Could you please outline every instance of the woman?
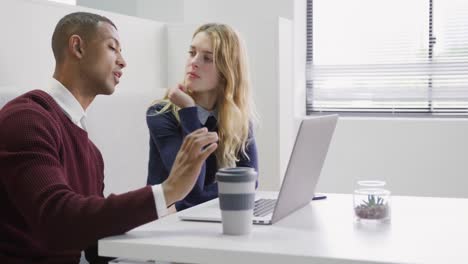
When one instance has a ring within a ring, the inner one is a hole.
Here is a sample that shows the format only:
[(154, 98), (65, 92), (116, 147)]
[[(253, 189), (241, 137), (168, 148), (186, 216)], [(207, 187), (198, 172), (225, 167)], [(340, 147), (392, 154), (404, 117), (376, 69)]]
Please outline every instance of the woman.
[(214, 154), (208, 157), (199, 174), (197, 182), (190, 193), (182, 200), (175, 203), (175, 209), (179, 211), (218, 197), (218, 187), (215, 181), (215, 174), (219, 168), (240, 166), (251, 167), (258, 171), (256, 143), (253, 136), (252, 127), (255, 119), (253, 102), (251, 98), (246, 56), (239, 35), (230, 27), (223, 24), (205, 24), (198, 28), (193, 35), (186, 64), (184, 82), (176, 87), (169, 89), (166, 97), (149, 108), (147, 112), (147, 122), (150, 132), (150, 150), (149, 167), (147, 184), (159, 184), (167, 178), (184, 137), (191, 132), (204, 126), (211, 131), (217, 131), (219, 138), (218, 147)]

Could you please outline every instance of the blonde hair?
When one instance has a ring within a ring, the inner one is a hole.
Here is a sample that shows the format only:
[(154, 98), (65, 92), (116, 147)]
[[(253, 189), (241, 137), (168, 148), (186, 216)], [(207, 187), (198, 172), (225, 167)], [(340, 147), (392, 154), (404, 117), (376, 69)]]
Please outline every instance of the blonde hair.
[[(194, 32), (193, 37), (202, 32), (206, 33), (212, 42), (214, 62), (217, 69), (220, 75), (220, 85), (218, 92), (218, 97), (216, 103), (218, 111), (218, 134), (219, 138), (218, 147), (215, 152), (218, 168), (229, 167), (235, 167), (238, 160), (239, 162), (239, 154), (249, 159), (246, 150), (248, 144), (249, 130), (250, 126), (256, 123), (257, 118), (251, 93), (251, 88), (248, 69), (247, 57), (244, 44), (236, 31), (227, 25), (214, 23), (209, 23), (201, 26)], [(166, 94), (163, 100), (156, 101), (159, 103), (164, 102), (165, 106), (157, 113), (162, 113), (171, 111), (180, 123), (178, 112), (180, 108), (170, 102)]]

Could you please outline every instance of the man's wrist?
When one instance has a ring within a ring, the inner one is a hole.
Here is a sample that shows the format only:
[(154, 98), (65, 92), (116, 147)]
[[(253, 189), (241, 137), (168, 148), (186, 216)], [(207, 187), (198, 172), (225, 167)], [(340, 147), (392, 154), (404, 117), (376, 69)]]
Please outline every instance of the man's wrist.
[(167, 183), (167, 181), (166, 181), (161, 184), (166, 203), (166, 207), (168, 207), (172, 205), (178, 200), (175, 196), (176, 194), (173, 187), (172, 188), (171, 184)]
[(168, 211), (166, 203), (165, 198), (161, 184), (155, 184), (157, 185), (153, 185), (152, 187), (156, 209), (158, 217), (159, 218), (161, 218), (167, 215), (168, 213)]

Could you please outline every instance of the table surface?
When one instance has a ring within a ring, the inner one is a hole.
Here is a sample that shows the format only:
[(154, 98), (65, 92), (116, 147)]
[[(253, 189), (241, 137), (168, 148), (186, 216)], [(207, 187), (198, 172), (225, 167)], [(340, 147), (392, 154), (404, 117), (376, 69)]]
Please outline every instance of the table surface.
[[(191, 263), (334, 263), (468, 263), (468, 199), (421, 197), (395, 196), (391, 198), (391, 222), (382, 224), (362, 223), (354, 221), (353, 204), (353, 196), (346, 194), (327, 194), (327, 199), (315, 201), (275, 224), (268, 226), (254, 225), (252, 233), (246, 236), (223, 236), (221, 223), (211, 223), (182, 221), (174, 214), (132, 230), (123, 235), (104, 238), (99, 241), (99, 255), (106, 256)], [(268, 192), (270, 196), (275, 194)]]

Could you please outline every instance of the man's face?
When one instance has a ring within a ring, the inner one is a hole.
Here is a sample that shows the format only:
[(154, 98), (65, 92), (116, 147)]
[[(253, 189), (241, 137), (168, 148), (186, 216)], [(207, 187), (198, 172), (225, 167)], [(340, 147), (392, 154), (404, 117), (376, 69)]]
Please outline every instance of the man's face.
[(116, 29), (111, 24), (104, 22), (99, 22), (94, 36), (90, 40), (86, 41), (86, 45), (84, 51), (82, 59), (80, 62), (80, 74), (87, 84), (90, 92), (96, 95), (101, 94), (110, 95), (115, 91), (115, 87), (119, 82), (120, 78), (122, 75), (122, 69), (127, 65), (121, 54), (120, 38)]

